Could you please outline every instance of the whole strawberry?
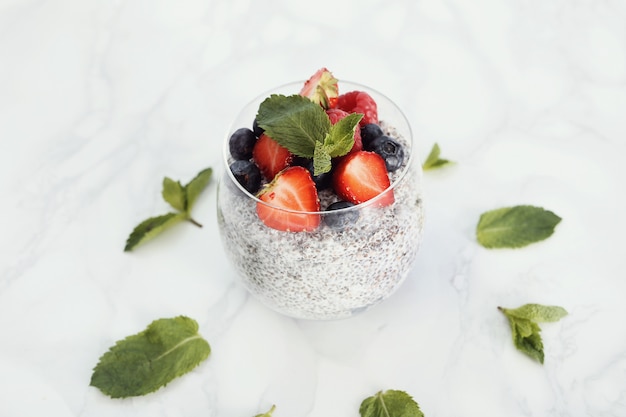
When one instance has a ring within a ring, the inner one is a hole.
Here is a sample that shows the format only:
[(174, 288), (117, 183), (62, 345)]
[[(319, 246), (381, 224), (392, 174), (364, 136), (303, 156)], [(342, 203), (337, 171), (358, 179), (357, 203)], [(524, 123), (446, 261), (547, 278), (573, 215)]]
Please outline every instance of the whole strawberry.
[(333, 108), (336, 107), (338, 96), (338, 81), (327, 68), (321, 68), (305, 82), (299, 94), (308, 98), (315, 103), (320, 105), (325, 109)]

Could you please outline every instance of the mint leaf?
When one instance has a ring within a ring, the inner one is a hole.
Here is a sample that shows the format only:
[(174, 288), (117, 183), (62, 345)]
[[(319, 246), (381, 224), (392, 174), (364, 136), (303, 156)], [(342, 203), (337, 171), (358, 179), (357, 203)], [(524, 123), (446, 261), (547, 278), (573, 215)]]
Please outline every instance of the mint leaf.
[(555, 306), (545, 306), (537, 304), (527, 304), (516, 309), (511, 309), (500, 307), (497, 308), (507, 317), (512, 333), (512, 337), (516, 348), (542, 364), (544, 363), (544, 358), (543, 343), (540, 334), (541, 330), (537, 322), (553, 322), (558, 320), (567, 315), (567, 311), (561, 307)]
[(181, 211), (186, 211), (186, 193), (183, 187), (179, 181), (175, 181), (167, 177), (163, 179), (162, 194), (163, 199), (171, 205), (175, 209)]
[(317, 142), (314, 151), (313, 161), (314, 175), (316, 176), (330, 171), (332, 167), (332, 160), (331, 156), (328, 152), (327, 147), (321, 142)]
[(155, 391), (168, 383), (175, 378), (181, 376), (194, 368), (209, 356), (211, 350), (209, 345), (198, 333), (198, 325), (196, 321), (184, 316), (179, 316), (174, 318), (154, 320), (144, 331), (117, 342), (101, 357), (91, 377), (90, 385), (98, 388), (105, 394), (113, 398), (121, 398), (144, 395)]
[(287, 96), (274, 94), (263, 101), (260, 106), (256, 117), (258, 125), (264, 129), (267, 135), (294, 154), (298, 156), (309, 158), (314, 156), (316, 142), (322, 142), (331, 129), (331, 122), (323, 108), (319, 105), (314, 103), (308, 98), (298, 95)]
[(206, 168), (198, 173), (189, 183), (185, 185), (184, 189), (186, 197), (185, 211), (190, 212), (198, 197), (201, 193), (209, 184), (212, 176), (212, 168)]
[(486, 212), (481, 215), (476, 230), (477, 241), (486, 248), (519, 248), (545, 239), (552, 235), (556, 226), (562, 219), (552, 212), (539, 207), (521, 205), (512, 207), (506, 207)]
[(422, 166), (423, 171), (439, 168), (452, 163), (453, 162), (446, 159), (441, 159), (440, 156), (441, 151), (439, 146), (436, 142), (432, 148), (430, 153), (427, 157)]
[(363, 117), (363, 115), (358, 113), (353, 113), (336, 122), (330, 129), (330, 133), (324, 138), (324, 146), (331, 157), (337, 157), (345, 155), (351, 150), (354, 145), (354, 137), (356, 128)]
[(272, 405), (271, 409), (267, 412), (263, 414), (258, 414), (254, 417), (271, 417), (276, 408), (276, 406), (274, 405)]
[(510, 309), (502, 308), (503, 312), (509, 316), (513, 316), (518, 318), (530, 320), (536, 322), (555, 322), (566, 316), (568, 313), (564, 308), (557, 306), (546, 306), (538, 304), (534, 304), (526, 304), (516, 309)]
[(124, 251), (130, 251), (136, 247), (136, 246), (149, 240), (161, 233), (173, 225), (185, 219), (186, 217), (184, 213), (169, 213), (167, 214), (150, 218), (144, 221), (137, 226), (136, 226), (127, 239)]
[(373, 396), (365, 399), (361, 404), (359, 410), (361, 417), (424, 417), (418, 405), (408, 393), (396, 390), (388, 390), (384, 392), (380, 391)]

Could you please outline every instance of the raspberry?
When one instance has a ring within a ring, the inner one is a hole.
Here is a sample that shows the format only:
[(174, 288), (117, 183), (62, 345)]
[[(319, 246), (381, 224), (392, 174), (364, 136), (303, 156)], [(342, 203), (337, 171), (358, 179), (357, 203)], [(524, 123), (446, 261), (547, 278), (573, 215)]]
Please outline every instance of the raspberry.
[(372, 123), (378, 124), (378, 120), (377, 105), (375, 101), (368, 93), (361, 91), (352, 91), (338, 96), (337, 107), (349, 113), (360, 113), (365, 115), (360, 122), (361, 126)]

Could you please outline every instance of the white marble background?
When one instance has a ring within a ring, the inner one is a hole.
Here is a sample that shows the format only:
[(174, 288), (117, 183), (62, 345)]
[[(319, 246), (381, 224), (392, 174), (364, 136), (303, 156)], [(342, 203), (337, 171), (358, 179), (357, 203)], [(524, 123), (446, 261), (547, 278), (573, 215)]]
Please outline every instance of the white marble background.
[[(381, 389), (402, 389), (413, 395), (427, 417), (478, 416), (626, 416), (626, 259), (624, 255), (626, 155), (626, 4), (619, 0), (336, 1), (156, 0), (1, 0), (0, 9), (0, 416), (254, 416), (276, 403), (275, 417), (357, 416), (361, 400)], [(424, 175), (427, 222), (422, 251), (407, 283), (388, 301), (356, 318), (335, 322), (307, 322), (285, 318), (265, 309), (234, 284), (232, 269), (224, 263), (216, 226), (215, 181), (193, 211), (205, 228), (182, 225), (128, 255), (122, 251), (127, 235), (139, 221), (169, 209), (159, 196), (162, 176), (188, 181), (204, 166), (219, 168), (220, 145), (234, 113), (250, 98), (278, 84), (305, 78), (322, 65), (331, 69), (337, 77), (371, 85), (395, 100), (407, 112), (423, 154), (437, 141), (454, 166)], [(98, 358), (115, 341), (143, 329), (152, 320), (182, 314), (195, 318), (214, 352), (200, 367), (152, 395), (114, 401), (87, 384)], [(476, 244), (473, 230), (481, 212), (511, 204), (533, 204), (551, 209), (563, 218), (553, 238), (524, 249), (489, 251)], [(571, 313), (560, 322), (542, 326), (547, 358), (542, 367), (514, 349), (507, 322), (495, 306), (515, 307), (528, 302), (562, 305)]]

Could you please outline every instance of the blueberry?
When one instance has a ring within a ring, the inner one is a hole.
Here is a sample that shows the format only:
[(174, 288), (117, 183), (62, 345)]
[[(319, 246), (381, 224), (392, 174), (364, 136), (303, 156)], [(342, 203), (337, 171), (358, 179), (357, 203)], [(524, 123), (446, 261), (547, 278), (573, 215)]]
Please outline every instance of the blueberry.
[(373, 140), (383, 135), (383, 132), (379, 125), (372, 123), (364, 125), (361, 129), (361, 136), (364, 150), (371, 150), (370, 146)]
[[(354, 223), (358, 220), (359, 216), (358, 210), (349, 210), (344, 212), (330, 213), (326, 213), (324, 216), (324, 221), (326, 225), (335, 230), (342, 230)], [(327, 207), (326, 211), (329, 212), (356, 206), (352, 203), (347, 201), (338, 201), (333, 203)]]
[(237, 160), (246, 160), (251, 158), (253, 149), (257, 139), (253, 131), (247, 128), (240, 128), (232, 134), (229, 140), (229, 149), (232, 157)]
[(256, 117), (253, 122), (253, 131), (256, 136), (259, 137), (264, 133), (264, 129), (259, 126)]
[(404, 157), (404, 151), (402, 145), (400, 144), (394, 139), (384, 135), (373, 140), (370, 150), (380, 155), (384, 159), (387, 170), (390, 172), (394, 171), (401, 167)]
[(249, 192), (253, 194), (257, 192), (261, 185), (261, 173), (258, 167), (252, 162), (248, 160), (237, 160), (230, 165), (230, 169), (237, 181)]
[(313, 159), (296, 156), (292, 161), (291, 165), (297, 166), (301, 166), (307, 169), (310, 173), (311, 177), (315, 184), (317, 190), (320, 191), (331, 187), (332, 183), (332, 170), (326, 173), (315, 176), (314, 171)]

